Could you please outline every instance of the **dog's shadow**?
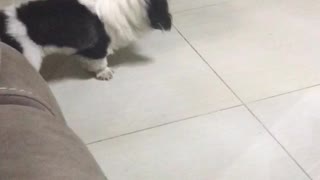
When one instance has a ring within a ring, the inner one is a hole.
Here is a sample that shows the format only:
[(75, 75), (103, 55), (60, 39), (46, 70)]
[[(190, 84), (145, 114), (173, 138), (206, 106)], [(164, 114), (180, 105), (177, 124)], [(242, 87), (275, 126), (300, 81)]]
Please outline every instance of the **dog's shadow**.
[(146, 56), (141, 54), (137, 53), (138, 51), (136, 47), (134, 46), (129, 46), (129, 47), (122, 49), (118, 51), (114, 54), (109, 56), (108, 58), (108, 62), (110, 67), (116, 67), (114, 68), (121, 66), (138, 66), (145, 65), (151, 63), (152, 63), (152, 58)]
[[(40, 73), (45, 80), (49, 82), (53, 81), (57, 81), (65, 79), (84, 79), (84, 80), (93, 78), (95, 74), (90, 74), (81, 67), (79, 62), (75, 56), (69, 56), (61, 55), (55, 54), (57, 55), (52, 55), (45, 58), (43, 63)], [(114, 54), (109, 56), (108, 59), (109, 67), (116, 68), (120, 66), (139, 66), (148, 64), (152, 62), (152, 59), (143, 55), (136, 53), (137, 51), (136, 47), (132, 46), (125, 48), (118, 51)]]

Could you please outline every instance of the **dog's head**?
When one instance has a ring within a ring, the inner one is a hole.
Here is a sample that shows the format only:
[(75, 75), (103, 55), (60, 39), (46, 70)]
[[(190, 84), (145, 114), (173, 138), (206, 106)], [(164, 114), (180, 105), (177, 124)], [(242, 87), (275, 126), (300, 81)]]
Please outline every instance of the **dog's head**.
[(169, 11), (168, 1), (166, 0), (146, 0), (147, 2), (147, 12), (151, 27), (154, 29), (162, 30), (166, 30), (167, 31), (171, 29), (172, 25), (172, 17)]
[(169, 31), (172, 26), (172, 17), (169, 10), (168, 0), (94, 0), (81, 0), (84, 1), (95, 2), (94, 6), (97, 14), (103, 23), (108, 34), (111, 38), (113, 42), (114, 49), (125, 46), (131, 42), (136, 40), (143, 35), (151, 30), (156, 29), (165, 31)]

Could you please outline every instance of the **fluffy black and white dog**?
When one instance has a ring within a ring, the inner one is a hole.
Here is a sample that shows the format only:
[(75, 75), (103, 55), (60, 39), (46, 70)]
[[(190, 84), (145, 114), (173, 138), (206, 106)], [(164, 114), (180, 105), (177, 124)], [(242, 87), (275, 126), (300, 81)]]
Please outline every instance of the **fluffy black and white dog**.
[(116, 50), (127, 45), (153, 29), (164, 30), (170, 30), (172, 22), (167, 0), (35, 0), (29, 2), (4, 8), (0, 13), (0, 36), (1, 40), (21, 52), (37, 70), (40, 70), (43, 57), (52, 53), (61, 53), (73, 55), (77, 55), (88, 71), (96, 73), (96, 77), (101, 80), (108, 80), (112, 78), (113, 74), (112, 70), (108, 67), (107, 55), (111, 54)]

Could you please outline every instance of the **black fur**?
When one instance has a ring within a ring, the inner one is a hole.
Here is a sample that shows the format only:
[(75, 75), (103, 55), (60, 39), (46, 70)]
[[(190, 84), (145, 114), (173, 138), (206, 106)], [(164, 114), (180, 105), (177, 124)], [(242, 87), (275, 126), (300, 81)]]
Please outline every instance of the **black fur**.
[(23, 50), (20, 44), (12, 37), (6, 33), (7, 29), (6, 25), (7, 17), (3, 12), (0, 12), (0, 37), (1, 41), (9, 45), (17, 50), (22, 53), (23, 51)]
[[(106, 57), (108, 46), (111, 40), (106, 31), (103, 24), (96, 14), (93, 13), (83, 5), (76, 0), (42, 0), (40, 1), (33, 1), (24, 4), (17, 8), (17, 18), (26, 26), (28, 35), (36, 44), (43, 46), (52, 46), (73, 48), (77, 50), (76, 54), (82, 55), (90, 59), (100, 59)], [(151, 27), (155, 29), (170, 30), (172, 25), (172, 19), (169, 10), (167, 0), (147, 0), (148, 4), (148, 14), (150, 21)], [(6, 33), (6, 15), (0, 12), (0, 38), (5, 42), (21, 52), (24, 50), (17, 41)]]
[(165, 30), (170, 30), (172, 25), (172, 17), (170, 13), (169, 12), (169, 8), (167, 0), (149, 0), (148, 3), (148, 14), (152, 28), (156, 29)]
[(99, 59), (105, 57), (107, 54), (107, 48), (110, 42), (110, 39), (105, 31), (103, 23), (99, 19), (99, 18), (84, 6), (80, 4), (77, 0), (47, 0), (43, 1), (28, 2), (17, 9), (17, 16), (19, 20), (25, 24), (29, 36), (33, 41), (42, 46), (46, 46), (51, 45), (59, 47), (69, 47), (78, 50), (77, 54), (85, 56), (91, 59)]

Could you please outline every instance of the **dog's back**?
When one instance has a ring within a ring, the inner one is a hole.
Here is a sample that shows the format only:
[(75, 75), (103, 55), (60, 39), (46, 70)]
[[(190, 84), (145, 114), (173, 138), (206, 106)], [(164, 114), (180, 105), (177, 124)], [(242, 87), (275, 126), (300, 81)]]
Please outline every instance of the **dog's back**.
[[(26, 3), (24, 3), (9, 10), (2, 11), (0, 14), (0, 36), (3, 41), (13, 47), (21, 51), (21, 48), (15, 38), (22, 35), (27, 37), (40, 46), (49, 46), (47, 45), (62, 47), (68, 47), (76, 49), (84, 49), (98, 41), (98, 37), (96, 28), (96, 24), (100, 23), (99, 19), (84, 6), (80, 4), (77, 0), (46, 0), (42, 1), (33, 1)], [(7, 26), (11, 25), (15, 32), (10, 37)], [(8, 13), (13, 17), (8, 18)], [(16, 22), (12, 22), (13, 19)], [(101, 27), (103, 27), (101, 22)], [(21, 31), (17, 34), (19, 30)]]

